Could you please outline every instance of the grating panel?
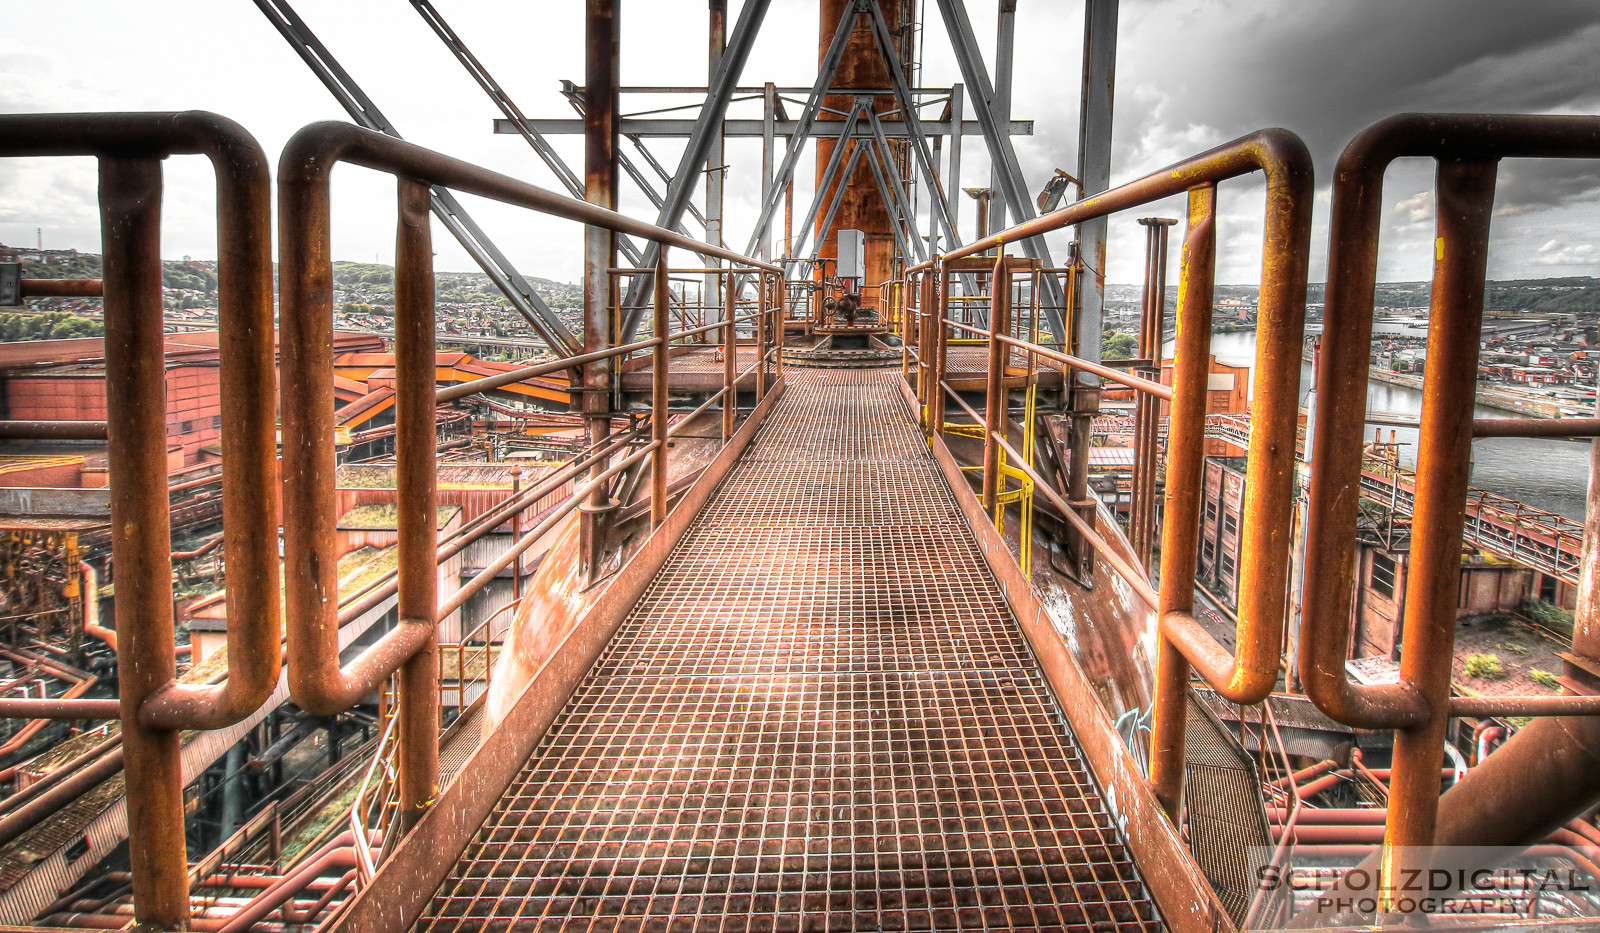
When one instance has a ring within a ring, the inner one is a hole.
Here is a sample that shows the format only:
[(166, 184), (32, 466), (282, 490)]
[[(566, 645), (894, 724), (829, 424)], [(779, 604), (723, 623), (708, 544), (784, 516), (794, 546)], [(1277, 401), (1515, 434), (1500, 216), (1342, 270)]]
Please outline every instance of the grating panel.
[(1163, 926), (1029, 650), (921, 437), (902, 412), (893, 374), (825, 370), (799, 373), (741, 462), (704, 509), (428, 906), (417, 928), (430, 931), (637, 930), (882, 930), (1012, 928), (1085, 931), (1156, 930)]

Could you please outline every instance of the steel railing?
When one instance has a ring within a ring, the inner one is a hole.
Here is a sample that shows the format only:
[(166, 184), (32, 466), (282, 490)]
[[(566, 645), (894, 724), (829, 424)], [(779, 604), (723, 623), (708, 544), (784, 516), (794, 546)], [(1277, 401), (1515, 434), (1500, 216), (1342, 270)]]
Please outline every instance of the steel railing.
[[(1303, 330), (1313, 179), (1309, 155), (1299, 138), (1284, 130), (1264, 130), (973, 243), (907, 271), (913, 274), (936, 271), (921, 281), (921, 326), (917, 329), (918, 391), (927, 431), (943, 431), (946, 397), (960, 398), (945, 380), (953, 333), (980, 336), (988, 346), (987, 413), (969, 411), (984, 433), (983, 501), (990, 506), (1002, 486), (1001, 453), (1034, 483), (1104, 560), (1158, 613), (1159, 629), (1152, 722), (1151, 780), (1155, 794), (1170, 814), (1176, 814), (1182, 788), (1186, 693), (1192, 668), (1232, 703), (1255, 704), (1268, 695), (1278, 676), (1286, 600), (1289, 517), (1293, 494), (1298, 373)], [(1009, 273), (1003, 245), (1185, 192), (1189, 199), (1179, 303), (1176, 360), (1172, 387), (1048, 346), (1015, 337), (1008, 332), (1010, 289), (994, 288), (988, 328), (952, 319), (948, 297), (952, 270), (971, 268), (956, 261), (992, 252), (995, 281)], [(1159, 591), (1142, 571), (1123, 560), (1093, 528), (1092, 500), (1068, 501), (1007, 441), (1007, 379), (1013, 351), (1115, 382), (1171, 404), (1171, 419)], [(1229, 653), (1194, 618), (1201, 477), (1203, 471), (1215, 254), (1216, 184), (1257, 171), (1265, 175), (1267, 192), (1255, 390), (1251, 404), (1253, 432), (1247, 467), (1237, 650)]]
[[(1478, 421), (1473, 415), (1489, 235), (1498, 160), (1507, 157), (1600, 159), (1600, 117), (1406, 114), (1378, 122), (1357, 135), (1343, 152), (1334, 177), (1324, 335), (1317, 377), (1318, 410), (1313, 440), (1304, 587), (1318, 598), (1304, 601), (1299, 670), (1306, 692), (1325, 713), (1348, 726), (1397, 730), (1379, 890), (1386, 907), (1400, 873), (1420, 867), (1442, 821), (1437, 780), (1448, 727), (1453, 716), (1559, 716), (1600, 713), (1600, 696), (1451, 697), (1451, 679), (1461, 555), (1473, 436), (1600, 436), (1596, 419)], [(1383, 181), (1389, 163), (1405, 156), (1436, 160), (1437, 237), (1413, 499), (1412, 528), (1399, 682), (1358, 686), (1345, 672), (1350, 632), (1357, 528)], [(1522, 779), (1496, 788), (1484, 765), (1448, 796), (1462, 804), (1455, 814), (1504, 810), (1504, 826), (1564, 795), (1566, 788), (1535, 789), (1564, 772), (1557, 758), (1584, 744), (1571, 730), (1593, 730), (1583, 720), (1547, 729), (1542, 763), (1502, 748), (1490, 765), (1528, 767)], [(1517, 737), (1522, 748), (1533, 749), (1539, 731), (1529, 728)], [(1598, 646), (1578, 638), (1574, 653), (1594, 657)], [(1593, 587), (1593, 553), (1585, 553), (1585, 587)], [(1448, 837), (1450, 844), (1470, 845), (1459, 832)], [(1592, 770), (1587, 760), (1571, 767)]]
[[(130, 830), (129, 849), (140, 922), (176, 928), (188, 915), (179, 730), (221, 728), (243, 719), (270, 696), (280, 673), (275, 432), (269, 167), (263, 151), (242, 127), (213, 113), (7, 115), (0, 118), (0, 157), (94, 156), (99, 160), (104, 269), (98, 288), (83, 282), (77, 294), (99, 293), (104, 300), (107, 422), (3, 423), (3, 434), (12, 438), (106, 437), (108, 448), (120, 688), (120, 700), (0, 700), (0, 715), (34, 718), (121, 718)], [(212, 163), (217, 179), (224, 539), (231, 616), (228, 677), (220, 683), (182, 684), (176, 678), (169, 509), (160, 247), (163, 158), (180, 154), (204, 154)]]
[[(778, 305), (767, 300), (781, 289), (782, 269), (347, 123), (310, 124), (289, 141), (280, 160), (280, 255), (283, 344), (286, 608), (290, 692), (303, 709), (325, 716), (346, 709), (396, 673), (399, 681), (397, 777), (401, 828), (412, 826), (435, 797), (437, 781), (437, 620), (464, 603), (470, 588), (483, 585), (571, 512), (607, 491), (612, 478), (650, 458), (651, 520), (656, 525), (666, 518), (669, 342), (720, 327), (727, 347), (735, 345), (737, 324), (754, 320), (764, 332)], [(433, 277), (427, 194), (433, 184), (658, 243), (661, 247), (654, 271), (654, 320), (651, 338), (609, 348), (591, 338), (586, 353), (438, 391), (435, 387)], [(342, 667), (339, 659), (334, 498), (330, 172), (341, 161), (397, 176), (399, 213), (395, 289), (398, 537), (399, 561), (392, 585), (398, 600), (398, 625)], [(589, 478), (462, 591), (440, 604), (437, 598), (434, 410), (436, 403), (563, 368), (584, 367), (583, 391), (609, 390), (609, 362), (643, 350), (654, 355), (650, 418), (625, 439), (635, 448), (624, 454), (621, 445), (591, 457)], [(729, 288), (724, 322), (670, 333), (667, 246), (727, 261), (732, 270), (757, 279), (758, 311), (741, 318), (735, 314), (735, 290)], [(696, 412), (722, 401), (725, 434), (730, 433), (738, 382), (730, 352), (723, 389)]]

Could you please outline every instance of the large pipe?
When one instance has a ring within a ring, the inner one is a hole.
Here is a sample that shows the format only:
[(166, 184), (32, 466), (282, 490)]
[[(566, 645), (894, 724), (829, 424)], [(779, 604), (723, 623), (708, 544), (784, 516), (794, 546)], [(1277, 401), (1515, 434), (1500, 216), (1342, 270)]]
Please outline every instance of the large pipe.
[(100, 164), (106, 311), (107, 419), (111, 427), (108, 466), (119, 482), (111, 489), (111, 529), (117, 571), (116, 610), (122, 645), (119, 679), (131, 866), (138, 921), (160, 928), (181, 929), (189, 917), (179, 732), (146, 725), (139, 712), (147, 699), (175, 681), (173, 600), (168, 556), (171, 551), (166, 453), (165, 354), (161, 306), (160, 215), (162, 176), (160, 159), (144, 157), (101, 157)]

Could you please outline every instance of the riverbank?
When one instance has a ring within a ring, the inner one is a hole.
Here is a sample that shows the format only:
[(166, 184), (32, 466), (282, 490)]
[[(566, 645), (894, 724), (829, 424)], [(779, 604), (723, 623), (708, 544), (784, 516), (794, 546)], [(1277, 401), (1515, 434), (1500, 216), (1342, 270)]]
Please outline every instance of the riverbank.
[[(1498, 387), (1478, 386), (1476, 392), (1476, 403), (1480, 406), (1525, 417), (1554, 419), (1561, 417), (1561, 406), (1558, 401)], [(1413, 375), (1375, 368), (1369, 371), (1369, 380), (1421, 391), (1423, 379)]]
[[(1479, 385), (1476, 391), (1476, 403), (1483, 407), (1524, 417), (1554, 419), (1562, 416), (1561, 404), (1558, 400), (1505, 388)], [(1421, 391), (1424, 380), (1419, 376), (1371, 367), (1368, 374), (1369, 381)], [(1309, 348), (1302, 350), (1302, 361), (1308, 363), (1313, 362)]]

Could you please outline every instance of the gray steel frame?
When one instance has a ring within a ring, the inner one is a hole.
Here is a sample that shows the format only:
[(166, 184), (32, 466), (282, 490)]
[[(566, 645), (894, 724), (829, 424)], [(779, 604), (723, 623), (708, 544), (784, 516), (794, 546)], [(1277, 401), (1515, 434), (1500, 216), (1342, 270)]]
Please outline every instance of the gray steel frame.
[[(569, 356), (578, 353), (581, 345), (447, 189), (434, 185), (430, 190), (430, 208), (552, 350)], [(358, 124), (398, 139), (399, 133), (285, 0), (254, 0), (257, 6)]]

